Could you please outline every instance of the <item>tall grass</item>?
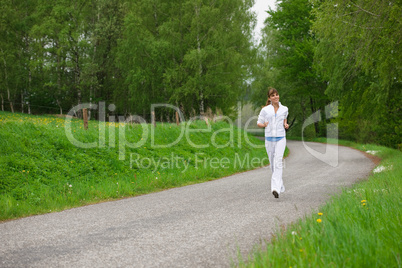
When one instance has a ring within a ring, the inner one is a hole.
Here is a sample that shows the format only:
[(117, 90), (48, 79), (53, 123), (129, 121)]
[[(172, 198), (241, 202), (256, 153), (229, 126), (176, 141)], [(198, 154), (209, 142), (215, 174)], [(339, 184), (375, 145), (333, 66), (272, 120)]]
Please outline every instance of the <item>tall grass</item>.
[[(269, 164), (265, 149), (255, 149), (252, 144), (263, 146), (263, 142), (223, 121), (212, 123), (209, 132), (204, 121), (198, 121), (184, 124), (187, 128), (181, 139), (183, 126), (178, 127), (174, 124), (158, 124), (154, 130), (154, 146), (150, 136), (152, 129), (150, 125), (142, 124), (125, 125), (116, 123), (100, 123), (96, 121), (89, 121), (89, 130), (84, 130), (82, 120), (71, 120), (71, 136), (76, 140), (87, 144), (96, 143), (94, 148), (81, 148), (73, 145), (67, 137), (64, 119), (50, 116), (32, 116), (0, 112), (0, 220), (11, 219), (36, 214), (50, 212), (101, 201), (139, 195), (184, 185), (206, 181)], [(155, 145), (168, 145), (178, 141), (175, 145), (156, 149)], [(119, 146), (124, 138), (131, 146)], [(204, 148), (196, 148), (204, 145)]]
[(401, 225), (402, 213), (401, 209), (402, 205), (401, 193), (402, 181), (402, 153), (397, 150), (374, 145), (362, 145), (340, 141), (339, 144), (352, 146), (361, 150), (373, 152), (382, 159), (381, 163), (368, 179), (356, 184), (351, 188), (343, 190), (341, 194), (335, 196), (317, 211), (305, 218), (281, 230), (277, 230), (276, 234), (268, 244), (266, 250), (260, 250), (253, 253), (249, 258), (248, 262), (242, 262), (240, 266), (245, 267), (401, 267), (402, 237)]

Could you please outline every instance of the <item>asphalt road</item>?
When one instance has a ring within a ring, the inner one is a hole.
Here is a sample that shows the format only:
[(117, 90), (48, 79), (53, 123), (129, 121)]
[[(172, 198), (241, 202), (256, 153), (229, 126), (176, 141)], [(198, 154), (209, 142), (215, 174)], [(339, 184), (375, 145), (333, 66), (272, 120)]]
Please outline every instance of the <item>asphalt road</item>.
[[(68, 210), (61, 212), (25, 218), (0, 224), (0, 267), (206, 267), (227, 267), (236, 262), (238, 251), (245, 256), (257, 245), (263, 245), (279, 227), (317, 211), (320, 206), (342, 187), (351, 185), (360, 179), (366, 178), (375, 165), (359, 151), (345, 147), (330, 146), (328, 152), (333, 156), (321, 157), (325, 159), (336, 157), (336, 149), (339, 149), (338, 164), (334, 167), (316, 158), (307, 151), (301, 142), (287, 141), (291, 153), (285, 161), (284, 180), (286, 191), (276, 200), (270, 192), (270, 169), (266, 167), (205, 183), (178, 188), (147, 195)], [(309, 148), (324, 153), (326, 144), (308, 143)]]

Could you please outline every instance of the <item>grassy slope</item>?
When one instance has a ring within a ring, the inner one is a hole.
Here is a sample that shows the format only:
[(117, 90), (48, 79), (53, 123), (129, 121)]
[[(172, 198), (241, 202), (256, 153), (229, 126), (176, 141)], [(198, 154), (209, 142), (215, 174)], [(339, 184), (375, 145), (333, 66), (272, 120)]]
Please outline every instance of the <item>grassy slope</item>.
[[(151, 127), (147, 125), (139, 125), (127, 126), (124, 132), (127, 140), (133, 144), (145, 143), (137, 148), (124, 147), (125, 153), (119, 147), (119, 134), (123, 125), (113, 124), (99, 125), (99, 122), (91, 121), (87, 131), (83, 130), (82, 121), (72, 120), (72, 132), (75, 139), (87, 143), (99, 141), (99, 133), (105, 128), (105, 146), (85, 149), (76, 147), (67, 139), (64, 119), (48, 116), (33, 116), (0, 112), (0, 220), (8, 219), (60, 210), (101, 201), (138, 195), (184, 185), (206, 181), (268, 164), (265, 149), (257, 149), (245, 140), (245, 135), (254, 145), (264, 145), (261, 141), (233, 127), (233, 138), (230, 137), (230, 126), (224, 122), (212, 123), (212, 131), (208, 132), (203, 131), (188, 132), (188, 139), (185, 134), (176, 145), (165, 148), (153, 149), (151, 145)], [(169, 144), (177, 140), (182, 132), (182, 128), (172, 124), (159, 124), (155, 130), (155, 145)], [(205, 121), (192, 122), (189, 129), (193, 130), (206, 128)], [(205, 144), (210, 146), (203, 148), (195, 148), (188, 140), (194, 144), (199, 145)], [(126, 158), (119, 161), (120, 154)], [(145, 128), (149, 133), (143, 136)], [(258, 165), (260, 159), (266, 159)], [(160, 161), (158, 165), (151, 161)]]
[[(275, 236), (264, 251), (256, 251), (250, 258), (254, 260), (240, 266), (255, 267), (401, 267), (402, 238), (401, 225), (402, 213), (401, 209), (402, 205), (401, 193), (402, 181), (402, 152), (392, 149), (374, 145), (363, 145), (340, 141), (340, 145), (350, 146), (363, 151), (377, 151), (376, 155), (382, 159), (380, 166), (386, 167), (382, 172), (373, 172), (369, 179), (356, 184), (351, 189), (344, 189), (342, 193), (335, 196), (317, 211), (313, 214), (289, 226), (284, 230), (278, 230)], [(326, 142), (326, 139), (316, 139), (313, 141)], [(331, 144), (335, 141), (327, 141)]]

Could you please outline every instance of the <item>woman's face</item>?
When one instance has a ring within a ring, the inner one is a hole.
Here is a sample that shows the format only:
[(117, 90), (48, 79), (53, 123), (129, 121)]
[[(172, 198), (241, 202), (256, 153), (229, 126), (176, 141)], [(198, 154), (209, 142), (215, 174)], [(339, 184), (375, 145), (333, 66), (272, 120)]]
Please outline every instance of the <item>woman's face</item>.
[(271, 94), (269, 98), (272, 104), (278, 104), (279, 102), (279, 97), (278, 93), (275, 93)]

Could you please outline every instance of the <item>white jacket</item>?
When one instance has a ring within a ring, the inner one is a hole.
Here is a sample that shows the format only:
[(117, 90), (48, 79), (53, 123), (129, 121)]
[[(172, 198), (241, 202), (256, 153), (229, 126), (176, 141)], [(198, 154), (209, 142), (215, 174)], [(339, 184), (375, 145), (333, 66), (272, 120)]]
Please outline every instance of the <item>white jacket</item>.
[(279, 109), (277, 110), (276, 117), (274, 108), (271, 104), (262, 108), (262, 109), (258, 117), (257, 123), (263, 123), (268, 122), (268, 126), (265, 129), (265, 137), (284, 137), (286, 136), (286, 132), (284, 126), (284, 119), (286, 119), (288, 115), (288, 109), (285, 105), (284, 107), (279, 101)]

